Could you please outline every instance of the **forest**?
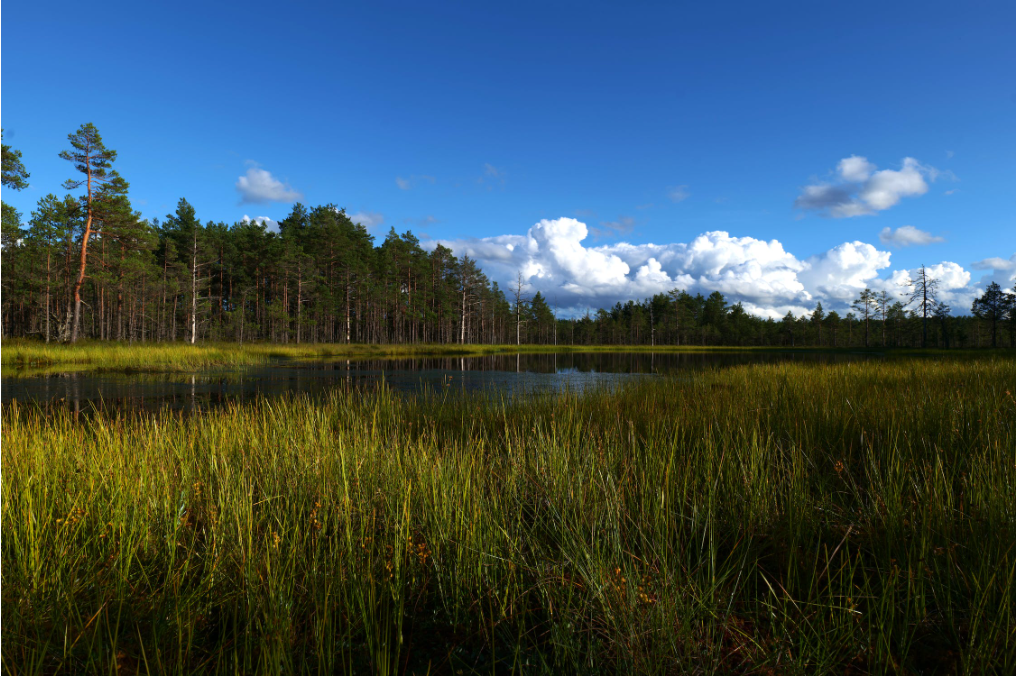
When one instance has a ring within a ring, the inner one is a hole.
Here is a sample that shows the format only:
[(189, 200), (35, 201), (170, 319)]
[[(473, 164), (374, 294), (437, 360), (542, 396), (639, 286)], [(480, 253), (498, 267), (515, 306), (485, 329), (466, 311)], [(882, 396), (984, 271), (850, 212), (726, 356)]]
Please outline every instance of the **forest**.
[[(771, 346), (990, 347), (1015, 346), (1015, 292), (993, 283), (973, 302), (970, 315), (952, 315), (948, 306), (937, 299), (937, 283), (921, 267), (900, 299), (865, 289), (844, 316), (819, 304), (809, 315), (763, 320), (716, 291), (706, 296), (676, 289), (642, 300), (624, 300), (577, 318), (564, 318), (541, 292), (528, 293), (519, 281), (507, 290), (488, 277), (473, 259), (440, 245), (427, 251), (413, 233), (391, 230), (379, 241), (335, 204), (308, 207), (297, 202), (275, 233), (261, 221), (204, 222), (184, 197), (164, 219), (145, 220), (129, 201), (129, 184), (113, 167), (118, 154), (105, 146), (97, 129), (90, 122), (68, 136), (69, 149), (61, 154), (75, 175), (63, 185), (66, 195), (46, 194), (27, 217), (4, 202), (2, 225), (2, 337), (27, 337), (49, 342), (73, 342), (79, 339), (180, 342), (377, 343)], [(30, 176), (19, 151), (3, 144), (3, 189), (25, 189)]]

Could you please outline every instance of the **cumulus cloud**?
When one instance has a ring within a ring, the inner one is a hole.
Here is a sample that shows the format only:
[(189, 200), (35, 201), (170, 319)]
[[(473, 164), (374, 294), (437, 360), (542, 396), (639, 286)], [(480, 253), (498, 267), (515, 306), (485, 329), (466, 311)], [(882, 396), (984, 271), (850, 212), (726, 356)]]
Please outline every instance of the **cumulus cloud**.
[(1016, 268), (1016, 260), (1014, 254), (1010, 261), (1000, 257), (992, 257), (981, 260), (972, 264), (973, 268), (981, 270), (1010, 270), (1014, 271)]
[(854, 155), (844, 159), (839, 162), (838, 169), (842, 179), (848, 182), (863, 182), (876, 170), (876, 166), (868, 162), (866, 158)]
[(381, 213), (362, 211), (348, 215), (348, 217), (354, 224), (360, 224), (367, 229), (371, 229), (381, 225), (384, 223), (384, 217)]
[(967, 271), (960, 265), (954, 262), (944, 261), (933, 266), (926, 267), (927, 274), (939, 281), (940, 289), (946, 291), (964, 290), (969, 286), (971, 278), (971, 273)]
[(673, 202), (681, 202), (690, 196), (688, 185), (678, 185), (680, 186), (671, 187), (668, 191), (668, 197)]
[(875, 287), (870, 283), (878, 278), (878, 272), (890, 266), (892, 253), (879, 250), (872, 245), (859, 241), (845, 242), (825, 252), (808, 258), (806, 262), (807, 267), (799, 279), (816, 294), (833, 302), (839, 302), (848, 306), (864, 287)]
[(795, 207), (827, 216), (838, 218), (869, 215), (891, 208), (904, 198), (922, 195), (929, 190), (927, 180), (934, 181), (941, 175), (948, 176), (949, 172), (923, 165), (914, 158), (904, 158), (899, 170), (887, 169), (879, 170), (864, 157), (854, 155), (839, 161), (837, 169), (837, 180), (828, 182), (822, 181), (803, 187), (800, 195), (795, 202)]
[(235, 187), (241, 195), (241, 203), (290, 202), (299, 200), (304, 196), (287, 184), (278, 180), (269, 171), (256, 167), (252, 167), (247, 170), (246, 174), (238, 178)]
[(458, 255), (465, 254), (479, 261), (486, 271), (504, 287), (515, 283), (518, 270), (529, 293), (539, 290), (547, 296), (556, 296), (562, 308), (580, 311), (587, 307), (610, 306), (620, 300), (641, 298), (675, 288), (708, 293), (717, 289), (728, 295), (758, 302), (762, 308), (797, 301), (802, 305), (811, 299), (796, 277), (806, 266), (782, 248), (780, 242), (734, 237), (720, 231), (702, 234), (690, 242), (665, 245), (620, 243), (591, 248), (582, 243), (590, 233), (585, 223), (570, 218), (540, 221), (522, 235), (425, 242), (427, 248), (440, 243), (452, 249)]
[(973, 268), (979, 270), (991, 270), (993, 274), (983, 276), (980, 281), (980, 286), (983, 290), (990, 282), (997, 282), (1002, 288), (1009, 288), (1016, 284), (1016, 254), (1014, 253), (1010, 259), (1005, 259), (1001, 257), (992, 257), (981, 260), (972, 264)]
[[(430, 249), (441, 243), (459, 256), (465, 254), (478, 261), (484, 271), (504, 289), (515, 287), (519, 271), (527, 294), (539, 291), (548, 298), (556, 297), (563, 314), (583, 314), (587, 308), (607, 308), (619, 301), (644, 298), (677, 288), (694, 294), (721, 291), (730, 302), (740, 301), (748, 312), (777, 319), (791, 311), (796, 317), (809, 312), (819, 300), (826, 309), (845, 313), (864, 288), (887, 291), (896, 300), (905, 302), (911, 270), (895, 270), (890, 273), (892, 253), (861, 241), (847, 242), (802, 259), (787, 251), (779, 241), (734, 236), (724, 231), (703, 232), (688, 242), (662, 244), (621, 242), (597, 246), (584, 243), (593, 233), (584, 222), (569, 217), (537, 222), (523, 235), (424, 241), (423, 246)], [(940, 298), (958, 312), (965, 312), (978, 290), (972, 283), (970, 273), (957, 263), (947, 261), (927, 267), (928, 273), (941, 281)], [(1014, 281), (1015, 256), (1010, 260), (994, 258), (973, 265), (1002, 271), (1010, 269)]]
[(905, 247), (913, 245), (927, 245), (939, 242), (943, 242), (944, 238), (919, 229), (913, 226), (907, 225), (898, 228), (894, 230), (887, 226), (880, 232), (879, 237), (883, 244), (901, 247)]
[[(979, 294), (979, 290), (971, 284), (972, 274), (956, 262), (944, 261), (940, 263), (925, 267), (927, 276), (937, 281), (936, 300), (946, 304), (957, 313), (964, 313), (968, 311), (974, 297)], [(918, 276), (919, 267), (911, 270), (895, 270), (887, 278), (871, 281), (870, 286), (873, 290), (888, 292), (895, 301), (905, 302), (912, 291), (909, 281)]]
[(267, 216), (261, 216), (251, 217), (245, 213), (241, 219), (242, 222), (246, 224), (251, 222), (265, 226), (267, 231), (278, 233), (279, 231), (279, 225), (278, 221), (274, 220)]

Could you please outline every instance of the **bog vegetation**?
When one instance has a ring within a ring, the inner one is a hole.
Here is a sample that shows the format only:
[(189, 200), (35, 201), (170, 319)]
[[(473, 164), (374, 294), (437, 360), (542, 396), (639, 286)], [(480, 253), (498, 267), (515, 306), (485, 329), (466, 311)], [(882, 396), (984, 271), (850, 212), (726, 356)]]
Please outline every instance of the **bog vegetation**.
[(294, 398), (237, 407), (188, 418), (172, 414), (81, 417), (12, 405), (2, 413), (3, 663), (4, 673), (85, 673), (614, 672), (1015, 673), (1015, 358), (946, 356), (841, 364), (757, 365), (699, 372), (691, 379), (660, 378), (599, 392), (548, 394), (521, 401), (448, 394), (402, 399), (385, 391), (335, 394), (323, 403)]
[[(72, 344), (44, 343), (37, 340), (7, 340), (0, 355), (0, 363), (11, 370), (11, 377), (22, 375), (24, 369), (37, 368), (50, 372), (76, 370), (147, 371), (162, 372), (178, 370), (193, 370), (221, 366), (257, 365), (279, 359), (357, 359), (453, 356), (469, 356), (520, 353), (522, 348), (515, 345), (477, 344), (388, 344), (376, 345), (354, 344), (281, 344), (256, 343), (240, 345), (225, 342), (190, 345), (178, 343), (138, 343), (85, 341)], [(741, 347), (577, 345), (526, 345), (521, 353), (597, 353), (601, 352), (648, 353), (721, 353), (748, 354), (785, 353), (782, 349)], [(897, 350), (872, 351), (876, 355), (902, 355), (908, 352)], [(972, 352), (953, 350), (952, 355), (977, 355)]]

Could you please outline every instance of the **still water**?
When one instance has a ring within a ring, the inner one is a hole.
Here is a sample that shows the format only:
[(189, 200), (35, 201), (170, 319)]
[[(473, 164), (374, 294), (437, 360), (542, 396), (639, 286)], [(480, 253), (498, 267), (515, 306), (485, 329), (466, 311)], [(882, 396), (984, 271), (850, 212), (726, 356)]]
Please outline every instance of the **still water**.
[(347, 360), (279, 360), (269, 364), (227, 369), (210, 369), (192, 373), (66, 372), (23, 374), (6, 370), (0, 380), (0, 399), (5, 406), (14, 401), (89, 412), (95, 409), (127, 411), (169, 409), (191, 411), (289, 394), (307, 394), (315, 399), (334, 389), (372, 389), (383, 383), (399, 393), (470, 393), (482, 391), (510, 395), (562, 389), (581, 391), (594, 387), (611, 387), (637, 379), (654, 379), (664, 375), (679, 375), (707, 367), (778, 361), (848, 361), (846, 355), (719, 353), (688, 354), (668, 353), (569, 353), (565, 354), (509, 354), (490, 356)]

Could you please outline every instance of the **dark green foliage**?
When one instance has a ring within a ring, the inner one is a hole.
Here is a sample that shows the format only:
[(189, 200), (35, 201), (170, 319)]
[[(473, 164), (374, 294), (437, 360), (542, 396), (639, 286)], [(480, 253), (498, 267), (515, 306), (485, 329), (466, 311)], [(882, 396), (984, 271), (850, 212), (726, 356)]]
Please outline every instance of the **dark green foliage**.
[(999, 323), (1009, 317), (1010, 312), (1014, 319), (1015, 293), (1010, 294), (1002, 290), (999, 284), (995, 282), (991, 282), (982, 296), (974, 300), (972, 307), (972, 312), (976, 317), (991, 322), (992, 338), (991, 344), (993, 348), (997, 346), (997, 335)]
[[(13, 149), (8, 144), (2, 144), (2, 173), (0, 173), (0, 177), (3, 187), (15, 190), (22, 190), (28, 186), (28, 179), (30, 175), (23, 164), (21, 151)], [(0, 136), (2, 136), (2, 131), (0, 131)]]
[[(1014, 321), (1005, 321), (1014, 297), (1006, 291), (990, 313), (975, 305), (973, 317), (943, 317), (935, 315), (932, 295), (920, 303), (918, 316), (888, 294), (864, 291), (854, 305), (859, 315), (825, 314), (819, 304), (809, 315), (762, 318), (717, 291), (706, 296), (676, 289), (641, 300), (625, 300), (574, 319), (562, 318), (556, 292), (541, 293), (516, 281), (491, 281), (473, 258), (439, 245), (427, 252), (413, 233), (392, 229), (379, 239), (335, 205), (295, 205), (274, 231), (260, 222), (202, 223), (198, 209), (183, 198), (165, 220), (144, 221), (127, 200), (127, 184), (111, 167), (118, 154), (106, 148), (96, 128), (88, 123), (70, 136), (71, 149), (61, 154), (81, 173), (66, 186), (92, 188), (72, 206), (49, 195), (38, 204), (39, 225), (24, 232), (20, 214), (3, 205), (2, 336), (69, 340), (74, 337), (136, 341), (320, 343), (370, 343), (640, 345), (843, 347), (875, 344), (879, 330), (882, 347), (922, 347), (927, 318), (936, 318), (941, 346), (980, 347), (999, 343), (1001, 332), (1014, 344)], [(24, 178), (18, 152), (4, 146), (5, 173), (15, 189)]]
[(84, 186), (87, 192), (80, 198), (85, 212), (84, 228), (80, 240), (80, 251), (71, 296), (67, 302), (67, 311), (64, 325), (65, 335), (61, 338), (73, 343), (79, 337), (82, 309), (81, 289), (84, 283), (88, 266), (88, 248), (94, 236), (100, 236), (104, 215), (108, 217), (115, 208), (111, 204), (127, 194), (128, 184), (111, 166), (117, 157), (117, 152), (106, 148), (98, 131), (92, 123), (87, 123), (67, 137), (72, 149), (60, 152), (59, 157), (72, 163), (76, 171), (84, 176), (65, 180), (63, 187), (70, 191)]

